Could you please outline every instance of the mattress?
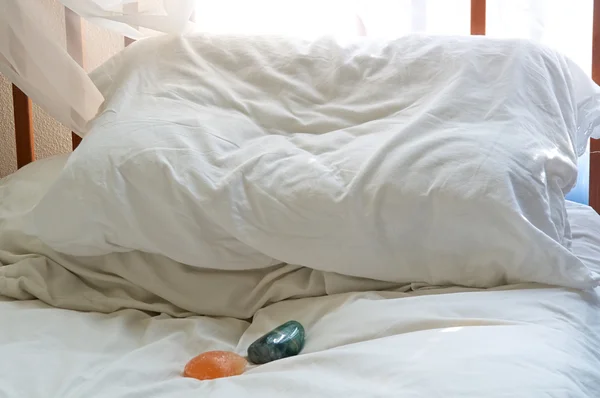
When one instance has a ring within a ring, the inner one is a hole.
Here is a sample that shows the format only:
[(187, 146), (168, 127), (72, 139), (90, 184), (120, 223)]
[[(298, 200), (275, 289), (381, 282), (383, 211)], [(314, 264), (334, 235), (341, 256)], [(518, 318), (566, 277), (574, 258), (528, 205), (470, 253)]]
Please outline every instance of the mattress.
[[(124, 309), (105, 313), (87, 312), (56, 308), (25, 295), (19, 300), (0, 298), (0, 397), (112, 397), (298, 397), (575, 397), (600, 397), (600, 304), (596, 291), (585, 292), (532, 284), (520, 284), (485, 290), (430, 286), (355, 293), (351, 292), (293, 299), (265, 305), (250, 319), (201, 316), (178, 317), (133, 309)], [(299, 356), (249, 368), (242, 376), (209, 381), (199, 381), (182, 377), (182, 371), (187, 361), (199, 353), (210, 350), (230, 350), (244, 355), (248, 345), (267, 331), (291, 319), (301, 322), (306, 328), (307, 338), (303, 352)], [(568, 208), (574, 238), (573, 250), (590, 267), (600, 271), (600, 223), (590, 218), (590, 207), (571, 203)], [(32, 199), (53, 179), (50, 169), (41, 163), (29, 171), (0, 181), (0, 200), (9, 198), (8, 188), (19, 180), (20, 187), (30, 189)], [(7, 213), (16, 211), (3, 200), (0, 229), (7, 226)], [(43, 280), (22, 276), (16, 283), (45, 286)], [(31, 205), (23, 198), (21, 209)]]

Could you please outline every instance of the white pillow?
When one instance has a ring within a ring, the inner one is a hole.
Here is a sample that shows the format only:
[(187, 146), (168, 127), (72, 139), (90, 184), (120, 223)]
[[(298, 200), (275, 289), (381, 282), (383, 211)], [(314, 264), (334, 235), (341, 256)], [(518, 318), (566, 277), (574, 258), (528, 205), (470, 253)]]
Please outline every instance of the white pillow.
[(525, 41), (476, 38), (410, 36), (393, 41), (360, 41), (343, 44), (327, 38), (312, 42), (270, 37), (197, 36), (187, 37), (162, 37), (139, 42), (94, 72), (93, 78), (106, 97), (105, 106), (58, 180), (34, 211), (34, 233), (56, 250), (79, 255), (94, 255), (135, 249), (160, 254), (193, 266), (226, 270), (261, 268), (280, 261), (343, 274), (388, 281), (485, 286), (528, 281), (584, 288), (595, 286), (599, 278), (569, 251), (570, 233), (563, 196), (576, 182), (577, 103), (569, 62), (557, 53)]

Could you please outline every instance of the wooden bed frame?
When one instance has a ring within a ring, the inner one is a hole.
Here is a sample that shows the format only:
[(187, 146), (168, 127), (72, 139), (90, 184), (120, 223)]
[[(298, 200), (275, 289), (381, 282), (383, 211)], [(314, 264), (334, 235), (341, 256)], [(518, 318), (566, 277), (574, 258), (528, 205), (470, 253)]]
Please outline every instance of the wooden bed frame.
[[(13, 85), (13, 100), (16, 146), (17, 167), (21, 167), (35, 160), (34, 151), (34, 137), (31, 100), (19, 89)], [(84, 58), (84, 44), (81, 18), (65, 7), (65, 25), (69, 46), (67, 50), (72, 57), (83, 66)], [(600, 213), (600, 140), (591, 140), (589, 195), (589, 205)], [(593, 80), (600, 84), (600, 0), (594, 0), (593, 7), (592, 75)], [(470, 33), (474, 35), (485, 35), (486, 29), (486, 0), (471, 0), (471, 10)], [(74, 149), (80, 144), (81, 138), (72, 132), (72, 145)], [(131, 3), (126, 6), (126, 10), (133, 11), (137, 9), (137, 3)], [(129, 45), (133, 40), (125, 38), (125, 46)]]

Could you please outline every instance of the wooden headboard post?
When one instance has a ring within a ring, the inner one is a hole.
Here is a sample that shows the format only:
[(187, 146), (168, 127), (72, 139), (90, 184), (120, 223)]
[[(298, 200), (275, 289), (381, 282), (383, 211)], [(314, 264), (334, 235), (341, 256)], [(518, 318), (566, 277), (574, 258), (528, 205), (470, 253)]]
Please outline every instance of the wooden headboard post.
[(13, 107), (16, 145), (16, 153), (17, 167), (20, 168), (35, 160), (34, 149), (34, 135), (32, 111), (32, 104), (30, 98), (25, 95), (17, 86), (13, 85), (12, 87)]
[(471, 0), (470, 32), (471, 35), (486, 35), (486, 0)]

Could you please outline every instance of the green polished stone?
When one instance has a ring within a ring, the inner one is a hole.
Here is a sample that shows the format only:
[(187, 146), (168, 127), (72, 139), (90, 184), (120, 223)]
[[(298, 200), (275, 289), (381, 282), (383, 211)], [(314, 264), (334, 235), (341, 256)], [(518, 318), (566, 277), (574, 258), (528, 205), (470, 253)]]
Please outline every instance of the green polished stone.
[(296, 355), (303, 349), (305, 340), (305, 332), (303, 327), (298, 321), (289, 321), (274, 329), (258, 339), (248, 347), (248, 357), (251, 362), (255, 364), (264, 364), (276, 360)]

